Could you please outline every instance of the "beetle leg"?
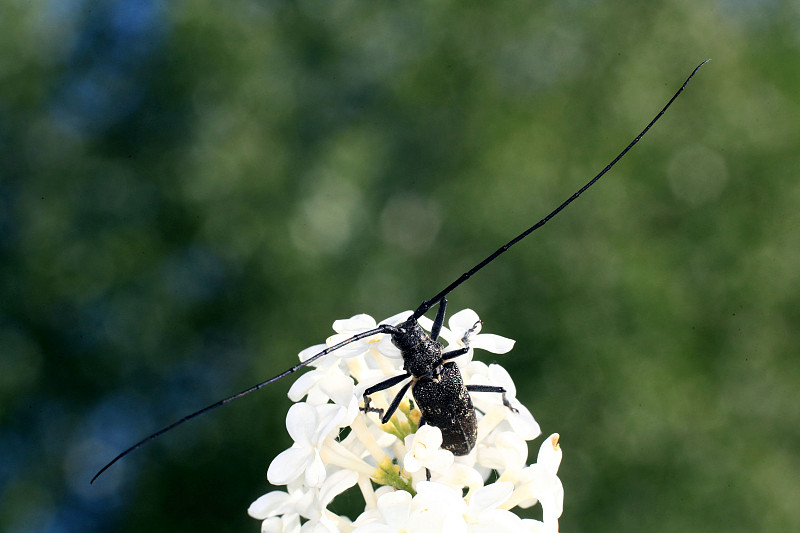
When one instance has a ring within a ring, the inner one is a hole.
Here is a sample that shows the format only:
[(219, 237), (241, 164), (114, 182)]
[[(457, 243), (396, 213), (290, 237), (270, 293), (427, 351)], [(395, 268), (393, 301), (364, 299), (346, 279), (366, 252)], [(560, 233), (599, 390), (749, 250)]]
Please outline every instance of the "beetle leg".
[(462, 338), (462, 342), (465, 346), (469, 347), (469, 338), (476, 329), (483, 323), (482, 320), (478, 320), (464, 335)]
[(464, 347), (459, 349), (444, 353), (442, 357), (442, 361), (446, 361), (467, 353), (470, 349), (468, 347)]
[[(461, 340), (464, 345), (464, 347), (443, 354), (442, 361), (446, 361), (467, 353), (468, 353), (469, 349), (469, 338), (482, 322), (483, 321), (478, 320), (464, 335)], [(438, 313), (437, 316), (438, 319)]]
[(513, 413), (518, 413), (518, 410), (512, 406), (506, 395), (507, 393), (506, 389), (500, 386), (482, 385), (475, 384), (473, 385), (467, 385), (466, 387), (468, 391), (473, 392), (488, 392), (501, 393), (502, 397), (503, 405), (510, 409)]
[[(379, 416), (383, 417), (383, 409), (370, 407), (370, 395), (389, 388), (397, 384), (410, 377), (410, 373), (407, 373), (389, 378), (366, 389), (363, 394), (364, 406), (361, 410), (366, 413), (369, 412), (373, 412), (378, 413)], [(406, 387), (403, 392), (405, 392)]]
[(404, 385), (395, 397), (392, 402), (385, 415), (382, 416), (381, 422), (384, 424), (388, 422), (393, 414), (397, 409), (399, 405), (413, 381), (410, 381)]

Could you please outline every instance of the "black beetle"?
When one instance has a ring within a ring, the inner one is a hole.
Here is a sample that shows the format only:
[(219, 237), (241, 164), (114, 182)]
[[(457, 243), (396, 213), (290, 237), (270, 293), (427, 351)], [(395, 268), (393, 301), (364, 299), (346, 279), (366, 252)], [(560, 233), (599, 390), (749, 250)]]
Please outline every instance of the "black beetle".
[[(410, 387), (414, 398), (422, 414), (418, 425), (429, 424), (439, 428), (442, 433), (442, 447), (458, 455), (466, 455), (474, 448), (477, 436), (477, 420), (469, 392), (491, 392), (503, 394), (503, 403), (510, 409), (515, 410), (505, 397), (506, 390), (501, 387), (486, 385), (465, 385), (457, 365), (451, 359), (467, 353), (469, 349), (469, 335), (477, 328), (477, 324), (462, 337), (463, 348), (443, 353), (443, 346), (437, 341), (444, 319), (447, 300), (443, 297), (439, 303), (439, 307), (430, 335), (424, 331), (417, 321), (417, 312), (399, 326), (378, 326), (391, 336), (392, 343), (402, 352), (405, 373), (385, 380), (364, 390), (364, 412), (378, 412), (382, 423), (387, 423)], [(380, 409), (371, 408), (369, 396), (400, 383), (408, 378), (412, 378), (398, 393), (385, 413)]]

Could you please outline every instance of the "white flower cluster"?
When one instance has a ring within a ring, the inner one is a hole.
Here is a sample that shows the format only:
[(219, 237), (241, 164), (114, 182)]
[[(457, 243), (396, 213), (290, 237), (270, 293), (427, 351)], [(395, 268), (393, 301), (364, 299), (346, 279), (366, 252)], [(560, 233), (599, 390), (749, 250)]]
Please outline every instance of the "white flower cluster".
[[(377, 414), (359, 412), (359, 402), (366, 388), (403, 372), (400, 351), (391, 343), (389, 335), (381, 334), (355, 342), (313, 362), (313, 370), (301, 376), (292, 386), (288, 395), (295, 403), (287, 412), (286, 427), (295, 444), (275, 458), (268, 468), (268, 480), (275, 485), (287, 485), (287, 491), (272, 491), (258, 498), (247, 511), (254, 518), (262, 520), (262, 533), (288, 533), (501, 532), (556, 532), (563, 505), (563, 489), (557, 474), (562, 455), (555, 433), (541, 445), (536, 464), (527, 465), (527, 441), (536, 438), (541, 432), (531, 413), (515, 398), (516, 387), (508, 373), (499, 365), (472, 361), (473, 347), (499, 354), (510, 351), (515, 341), (495, 335), (480, 333), (480, 322), (475, 311), (464, 310), (453, 315), (440, 334), (446, 352), (465, 347), (462, 339), (469, 332), (469, 352), (455, 359), (467, 384), (503, 386), (513, 410), (504, 405), (501, 393), (473, 392), (471, 396), (478, 413), (478, 434), (476, 447), (467, 456), (457, 456), (441, 448), (442, 436), (438, 428), (428, 425), (417, 428), (421, 413), (415, 408), (409, 392), (389, 422), (382, 425)], [(374, 319), (366, 314), (334, 322), (335, 334), (323, 345), (313, 346), (299, 353), (301, 361), (354, 335), (377, 327)], [(327, 507), (338, 494), (357, 485), (365, 501), (365, 511), (353, 521), (330, 511)], [(386, 410), (402, 384), (370, 396), (373, 405)], [(511, 509), (531, 507), (538, 502), (542, 507), (543, 521), (519, 518)], [(411, 315), (408, 311), (381, 322), (397, 326)], [(433, 321), (422, 316), (419, 323), (429, 331)]]

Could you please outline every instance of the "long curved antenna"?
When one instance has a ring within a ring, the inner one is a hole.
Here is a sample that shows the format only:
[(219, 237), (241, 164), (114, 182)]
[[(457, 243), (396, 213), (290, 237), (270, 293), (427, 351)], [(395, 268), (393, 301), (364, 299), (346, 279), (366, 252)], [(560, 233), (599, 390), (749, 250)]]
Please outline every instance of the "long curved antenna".
[(696, 67), (669, 101), (636, 137), (633, 141), (624, 148), (610, 163), (593, 178), (570, 197), (545, 217), (498, 249), (462, 275), (431, 299), (424, 301), (415, 311), (413, 315), (415, 319), (420, 317), (432, 307), (441, 301), (444, 297), (511, 247), (545, 224), (576, 199), (596, 182), (614, 166), (648, 131), (661, 117), (682, 92), (697, 71), (711, 59), (707, 59)]
[(380, 325), (375, 328), (355, 335), (333, 346), (327, 348), (283, 372), (269, 379), (231, 396), (203, 408), (190, 414), (150, 435), (123, 451), (97, 472), (89, 483), (91, 484), (110, 467), (118, 461), (141, 446), (178, 426), (205, 413), (258, 390), (308, 365), (319, 358), (346, 345), (373, 335), (383, 333), (389, 333), (395, 329), (391, 326), (385, 325)]
[[(545, 224), (596, 182), (618, 162), (644, 135), (664, 113), (684, 89), (699, 68), (710, 60), (709, 58), (696, 67), (680, 88), (659, 113), (651, 121), (637, 137), (596, 176), (548, 215), (500, 248), (462, 275), (431, 299), (424, 301), (413, 313), (412, 318), (417, 319), (433, 306), (443, 300), (445, 296), (512, 246)], [(394, 326), (382, 324), (375, 328), (355, 335), (335, 345), (325, 349), (283, 372), (269, 379), (231, 396), (214, 403), (188, 415), (139, 441), (122, 452), (98, 471), (91, 480), (90, 485), (110, 467), (124, 457), (148, 442), (192, 419), (262, 388), (308, 365), (314, 361), (346, 345), (376, 334), (390, 334), (398, 330)]]

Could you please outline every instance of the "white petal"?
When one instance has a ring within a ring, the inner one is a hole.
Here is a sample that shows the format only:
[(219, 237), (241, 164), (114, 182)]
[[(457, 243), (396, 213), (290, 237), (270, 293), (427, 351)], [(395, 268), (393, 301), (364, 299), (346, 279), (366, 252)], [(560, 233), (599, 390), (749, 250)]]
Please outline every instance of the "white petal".
[(408, 451), (404, 459), (404, 466), (406, 470), (412, 473), (416, 472), (424, 466), (437, 472), (444, 472), (452, 465), (454, 458), (452, 452), (441, 449), (442, 439), (441, 429), (428, 425), (423, 425), (416, 433), (405, 438), (405, 446)]
[(462, 340), (463, 332), (459, 333), (452, 332), (448, 327), (442, 327), (440, 334), (439, 342), (446, 342), (447, 347), (454, 350), (460, 348), (464, 346)]
[(523, 438), (514, 432), (507, 431), (495, 433), (492, 440), (485, 445), (479, 446), (478, 455), (478, 460), (480, 464), (488, 468), (495, 469), (502, 473), (507, 470), (518, 471), (523, 469), (527, 460), (528, 448), (527, 444)]
[(356, 417), (360, 414), (359, 402), (358, 397), (353, 394), (350, 398), (350, 402), (346, 405), (346, 411), (342, 419), (339, 423), (340, 427), (351, 426)]
[(514, 346), (516, 341), (508, 338), (493, 334), (481, 334), (473, 337), (470, 342), (470, 346), (473, 348), (478, 348), (497, 354), (504, 354), (510, 351)]
[(423, 328), (424, 329), (430, 332), (433, 326), (433, 320), (425, 316), (421, 316), (417, 321)]
[(401, 526), (405, 524), (408, 520), (412, 498), (410, 494), (403, 490), (399, 490), (382, 495), (377, 502), (379, 512), (387, 524), (392, 525)]
[[(366, 343), (368, 339), (361, 339), (347, 344), (333, 352), (336, 360), (352, 358), (365, 352), (368, 348)], [(338, 344), (351, 338), (353, 336), (349, 333), (343, 334), (336, 334), (329, 337), (326, 341), (328, 346), (332, 346)]]
[(425, 506), (432, 504), (447, 510), (447, 512), (453, 511), (461, 513), (466, 509), (467, 505), (464, 501), (461, 495), (461, 491), (436, 482), (422, 481), (416, 485), (417, 494), (414, 498), (412, 504), (412, 511), (421, 506)]
[(506, 457), (504, 451), (492, 446), (485, 446), (479, 445), (477, 457), (479, 464), (484, 467), (501, 472), (506, 469)]
[(495, 363), (489, 365), (488, 376), (491, 383), (505, 388), (506, 390), (507, 397), (512, 398), (516, 396), (516, 388), (512, 378), (505, 368), (500, 365)]
[(339, 427), (339, 422), (343, 419), (347, 412), (347, 408), (334, 404), (324, 404), (316, 406), (318, 425), (315, 429), (313, 435), (313, 441), (316, 446), (321, 446), (322, 442), (327, 437)]
[(462, 514), (451, 512), (446, 515), (442, 525), (441, 531), (445, 531), (449, 533), (468, 533), (469, 529)]
[(484, 482), (483, 477), (478, 471), (467, 464), (460, 463), (458, 460), (437, 480), (452, 487), (459, 488), (467, 487), (471, 490), (476, 490), (482, 487)]
[(302, 533), (340, 533), (340, 531), (332, 521), (326, 521), (312, 522), (310, 521), (305, 523), (302, 527), (300, 531)]
[(335, 497), (356, 484), (358, 480), (358, 473), (350, 470), (340, 470), (327, 477), (320, 490), (320, 500), (322, 507), (326, 507)]
[(540, 521), (533, 519), (524, 519), (522, 520), (524, 531), (531, 533), (551, 533), (551, 531)]
[(304, 362), (316, 354), (321, 352), (328, 347), (324, 344), (319, 344), (310, 347), (303, 350), (299, 353), (299, 359)]
[(510, 413), (507, 420), (515, 432), (525, 440), (532, 440), (536, 438), (542, 433), (539, 425), (535, 420), (529, 410), (521, 403), (514, 399), (510, 402), (517, 411), (516, 413)]
[(558, 518), (563, 514), (563, 502), (564, 496), (563, 485), (559, 482), (547, 496), (543, 496), (540, 500), (543, 510), (543, 520), (545, 524), (554, 525), (557, 532), (557, 524)]
[(546, 486), (540, 487), (543, 491), (538, 498), (542, 508), (543, 521), (545, 525), (556, 531), (558, 530), (557, 522), (563, 511), (563, 505), (564, 493), (563, 486), (560, 480), (557, 476), (548, 476), (548, 482)]
[(413, 447), (423, 447), (432, 451), (441, 447), (443, 440), (441, 429), (431, 425), (426, 424), (419, 428), (417, 432), (414, 435)]
[(299, 517), (295, 512), (294, 514), (278, 517), (278, 516), (267, 519), (262, 522), (261, 533), (300, 533), (300, 526)]
[(431, 471), (442, 473), (446, 472), (454, 462), (454, 454), (448, 450), (438, 450), (426, 461), (426, 465)]
[(402, 359), (402, 354), (400, 350), (391, 342), (391, 336), (387, 335), (384, 335), (377, 345), (377, 349), (379, 353), (389, 358), (394, 359)]
[(528, 455), (528, 446), (525, 438), (517, 432), (504, 432), (499, 435), (496, 443), (507, 450), (506, 468), (512, 468), (516, 470), (521, 470), (525, 465)]
[[(480, 361), (472, 360), (462, 367), (460, 367), (465, 384), (489, 384), (488, 373), (488, 365)], [(473, 400), (478, 397), (482, 397), (485, 395), (474, 395)]]
[(422, 463), (415, 458), (413, 452), (408, 452), (403, 459), (403, 468), (408, 472), (413, 474), (419, 471), (423, 467)]
[(462, 514), (466, 508), (466, 504), (463, 500), (459, 491), (435, 482), (419, 481), (416, 486), (417, 494), (412, 500), (407, 531), (431, 533), (466, 531), (466, 525), (463, 520)]
[(301, 448), (293, 447), (280, 453), (271, 463), (268, 469), (267, 475), (268, 481), (274, 485), (286, 485), (301, 476), (313, 458), (313, 453), (310, 448)]
[(560, 516), (563, 510), (563, 487), (559, 478), (541, 465), (534, 464), (524, 469), (520, 476), (521, 482), (517, 484), (516, 490), (527, 498), (518, 505), (525, 508), (539, 500), (543, 509), (544, 524), (549, 525)]
[(274, 517), (263, 520), (261, 528), (261, 533), (283, 533), (283, 523), (281, 517)]
[(469, 508), (470, 512), (479, 513), (489, 509), (496, 508), (506, 501), (512, 495), (514, 488), (514, 484), (509, 482), (497, 482), (487, 485), (479, 489), (470, 497), (469, 504)]
[(309, 390), (322, 378), (323, 373), (315, 370), (304, 374), (297, 378), (290, 388), (287, 396), (294, 402), (298, 402), (309, 393)]
[(288, 493), (281, 491), (273, 491), (261, 496), (250, 505), (247, 512), (251, 517), (262, 520), (276, 514), (281, 514), (279, 511), (289, 497)]
[(320, 456), (319, 453), (314, 453), (309, 465), (305, 469), (305, 481), (308, 486), (313, 487), (319, 487), (326, 480), (326, 472), (325, 465)]
[(384, 524), (376, 522), (366, 523), (357, 527), (352, 533), (395, 533), (398, 531), (396, 529)]
[(448, 321), (448, 325), (453, 332), (462, 336), (469, 330), (479, 323), (471, 335), (475, 335), (479, 333), (481, 329), (480, 320), (476, 312), (470, 309), (464, 309), (452, 315)]
[(472, 526), (469, 533), (520, 533), (523, 529), (523, 524), (521, 519), (512, 512), (500, 509), (489, 509), (483, 513), (478, 517), (479, 523)]
[(318, 423), (317, 418), (317, 413), (315, 407), (306, 403), (296, 403), (290, 407), (287, 413), (286, 422), (287, 431), (296, 443), (301, 446), (309, 446)]
[(413, 311), (407, 310), (392, 316), (380, 322), (382, 324), (392, 325), (395, 326), (405, 321), (412, 315)]
[(352, 378), (342, 375), (330, 374), (323, 380), (319, 384), (321, 390), (339, 406), (347, 407), (353, 397), (354, 382)]
[(333, 330), (339, 333), (346, 333), (350, 334), (375, 328), (377, 325), (373, 317), (366, 314), (358, 314), (348, 319), (336, 320), (333, 324)]
[(547, 471), (555, 475), (557, 472), (561, 462), (563, 453), (560, 446), (559, 441), (560, 437), (558, 433), (553, 433), (541, 444), (537, 459), (537, 464), (538, 464)]

